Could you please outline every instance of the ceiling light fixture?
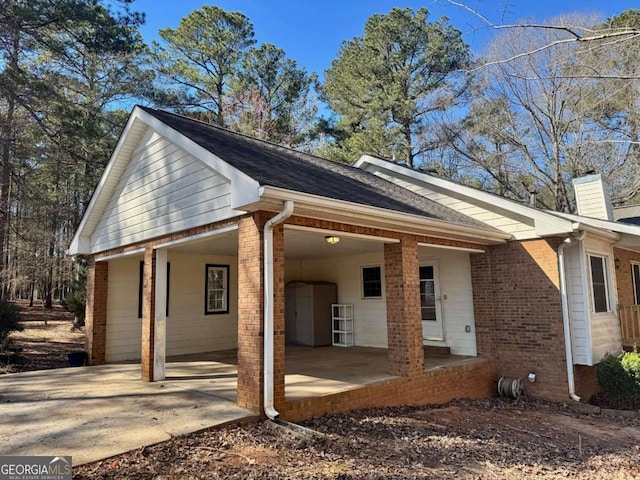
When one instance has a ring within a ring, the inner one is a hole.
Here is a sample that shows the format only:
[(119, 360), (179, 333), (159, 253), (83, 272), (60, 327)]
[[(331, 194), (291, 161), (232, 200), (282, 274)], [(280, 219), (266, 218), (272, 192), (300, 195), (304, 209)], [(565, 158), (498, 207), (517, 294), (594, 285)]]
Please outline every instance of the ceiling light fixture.
[(330, 235), (324, 237), (327, 243), (332, 245), (335, 244), (339, 243), (340, 239), (338, 236)]

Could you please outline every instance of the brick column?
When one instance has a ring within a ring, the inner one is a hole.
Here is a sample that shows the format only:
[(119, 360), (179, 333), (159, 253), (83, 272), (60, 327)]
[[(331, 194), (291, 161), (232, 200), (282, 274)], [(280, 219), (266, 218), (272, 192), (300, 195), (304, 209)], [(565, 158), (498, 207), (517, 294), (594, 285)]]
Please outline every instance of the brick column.
[(273, 292), (274, 296), (273, 300), (274, 310), (274, 405), (276, 409), (280, 411), (284, 409), (285, 395), (285, 295), (284, 272), (284, 229), (281, 224), (273, 230), (273, 257), (274, 283)]
[(259, 211), (252, 216), (243, 218), (239, 221), (238, 238), (238, 362), (237, 401), (239, 406), (258, 412), (262, 412), (263, 402), (263, 273), (262, 229), (265, 221)]
[(153, 381), (154, 375), (154, 345), (155, 295), (155, 250), (150, 246), (146, 246), (144, 254), (143, 285), (142, 298), (142, 333), (141, 356), (141, 368), (142, 380), (149, 382)]
[(108, 262), (95, 262), (92, 258), (89, 262), (87, 277), (85, 333), (85, 345), (88, 356), (88, 361), (89, 365), (99, 365), (105, 363), (106, 347), (107, 296), (108, 294)]
[(485, 253), (470, 254), (470, 261), (474, 318), (477, 354), (480, 356), (491, 358), (497, 358), (496, 319), (495, 321), (494, 306), (495, 301), (493, 293), (492, 264), (491, 257), (494, 247), (488, 246)]
[(384, 244), (385, 283), (388, 341), (389, 367), (391, 375), (410, 376), (423, 372), (424, 367), (424, 357), (422, 341), (422, 331), (419, 288), (419, 273), (418, 246), (415, 237), (407, 235), (402, 238), (400, 243)]

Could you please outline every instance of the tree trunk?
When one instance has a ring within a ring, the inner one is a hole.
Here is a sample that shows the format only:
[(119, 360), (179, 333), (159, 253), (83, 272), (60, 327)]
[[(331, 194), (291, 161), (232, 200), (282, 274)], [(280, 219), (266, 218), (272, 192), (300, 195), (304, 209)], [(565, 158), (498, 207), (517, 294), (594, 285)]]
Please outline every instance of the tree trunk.
[(9, 191), (11, 183), (11, 158), (13, 129), (12, 128), (15, 106), (15, 102), (13, 98), (9, 98), (7, 104), (7, 110), (6, 119), (2, 128), (2, 169), (0, 177), (0, 283), (0, 299), (4, 299), (6, 295), (7, 289), (5, 278), (7, 274), (8, 260), (9, 214)]

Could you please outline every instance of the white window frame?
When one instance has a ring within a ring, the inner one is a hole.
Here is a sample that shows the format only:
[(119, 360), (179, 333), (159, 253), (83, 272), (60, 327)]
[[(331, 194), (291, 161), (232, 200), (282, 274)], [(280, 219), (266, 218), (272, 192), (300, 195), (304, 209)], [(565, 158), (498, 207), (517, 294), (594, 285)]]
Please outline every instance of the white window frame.
[[(374, 299), (379, 299), (383, 298), (384, 286), (384, 276), (382, 266), (379, 264), (374, 264), (370, 265), (362, 265), (360, 268), (360, 278), (361, 294), (361, 298), (365, 300)], [(365, 295), (364, 280), (364, 270), (370, 268), (378, 268), (380, 272), (380, 296)]]
[[(205, 273), (205, 296), (204, 303), (205, 307), (204, 310), (205, 315), (220, 314), (229, 314), (229, 265), (206, 264)], [(210, 285), (209, 276), (209, 272), (213, 270), (222, 271), (222, 281), (223, 283), (222, 288), (213, 288), (214, 286)], [(218, 308), (211, 308), (209, 301), (211, 291), (221, 291), (223, 295), (222, 294), (223, 305)]]
[[(590, 285), (589, 285), (591, 296), (591, 311), (595, 314), (610, 314), (612, 311), (611, 303), (609, 267), (610, 261), (609, 256), (595, 253), (588, 253), (587, 256), (589, 273)], [(596, 311), (596, 303), (592, 265), (592, 259), (595, 258), (602, 260), (604, 281), (604, 289), (606, 306), (606, 310), (602, 311)]]

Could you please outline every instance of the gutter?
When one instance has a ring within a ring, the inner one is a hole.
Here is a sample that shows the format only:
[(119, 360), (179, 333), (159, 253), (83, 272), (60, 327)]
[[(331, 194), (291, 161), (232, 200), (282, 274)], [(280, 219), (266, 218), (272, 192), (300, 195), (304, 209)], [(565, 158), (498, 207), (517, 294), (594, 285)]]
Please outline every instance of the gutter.
[(263, 313), (264, 319), (264, 389), (263, 393), (264, 403), (264, 411), (268, 418), (275, 420), (279, 417), (279, 413), (274, 407), (274, 307), (273, 303), (274, 289), (273, 254), (273, 228), (282, 223), (293, 214), (294, 206), (294, 202), (286, 199), (283, 210), (277, 215), (266, 222), (264, 226), (264, 271), (263, 275), (264, 289), (264, 309)]
[(568, 384), (569, 397), (575, 401), (580, 402), (580, 397), (575, 394), (575, 381), (573, 367), (573, 361), (571, 337), (569, 308), (567, 294), (567, 288), (566, 271), (564, 255), (565, 248), (577, 242), (581, 242), (585, 237), (585, 232), (581, 231), (578, 237), (567, 237), (558, 249), (558, 260), (560, 283), (562, 305), (563, 327), (564, 331), (566, 363)]
[[(417, 214), (405, 213), (376, 207), (323, 197), (316, 195), (292, 191), (277, 187), (264, 186), (260, 188), (259, 194), (262, 200), (269, 199), (279, 201), (294, 200), (298, 207), (306, 206), (317, 212), (328, 212), (351, 216), (356, 225), (372, 226), (370, 222), (388, 221), (386, 226), (376, 225), (372, 228), (382, 228), (394, 231), (405, 231), (409, 233), (436, 237), (483, 244), (498, 244), (503, 243), (512, 238), (512, 235), (498, 230), (481, 228), (477, 226), (461, 225), (455, 222), (426, 217)], [(398, 226), (408, 227), (399, 230)]]

